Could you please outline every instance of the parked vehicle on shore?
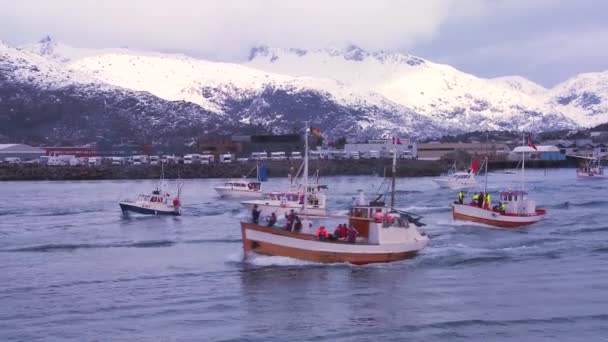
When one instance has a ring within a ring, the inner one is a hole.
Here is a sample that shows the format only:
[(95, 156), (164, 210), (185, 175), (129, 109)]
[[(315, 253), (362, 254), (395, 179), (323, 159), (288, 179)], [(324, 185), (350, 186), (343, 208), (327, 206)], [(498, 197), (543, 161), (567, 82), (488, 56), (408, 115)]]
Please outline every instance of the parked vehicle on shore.
[(232, 154), (221, 154), (219, 160), (220, 158), (220, 163), (232, 163), (234, 159), (234, 155)]
[(268, 155), (267, 152), (253, 152), (252, 151), (250, 160), (260, 160), (258, 161), (266, 160), (268, 159)]
[(279, 151), (276, 152), (271, 152), (270, 160), (287, 160), (285, 152)]

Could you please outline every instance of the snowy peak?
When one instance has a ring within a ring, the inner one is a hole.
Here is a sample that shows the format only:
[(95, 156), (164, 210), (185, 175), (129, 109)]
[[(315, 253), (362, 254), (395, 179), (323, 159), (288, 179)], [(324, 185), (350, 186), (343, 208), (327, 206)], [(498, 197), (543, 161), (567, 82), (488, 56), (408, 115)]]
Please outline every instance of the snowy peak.
[(273, 63), (282, 58), (293, 58), (309, 56), (327, 61), (334, 59), (340, 61), (362, 62), (368, 60), (373, 60), (380, 63), (406, 64), (412, 66), (424, 64), (425, 60), (414, 56), (396, 53), (378, 52), (369, 52), (355, 45), (350, 45), (343, 49), (337, 48), (332, 48), (313, 50), (310, 51), (296, 48), (273, 48), (262, 45), (251, 49), (248, 61), (252, 62), (256, 60), (260, 61)]
[(543, 96), (548, 90), (542, 86), (523, 77), (519, 76), (504, 76), (490, 79), (489, 81), (495, 85), (508, 89), (518, 91), (531, 96)]
[(568, 116), (581, 123), (582, 126), (589, 127), (608, 122), (608, 71), (603, 72), (587, 73), (581, 74), (557, 85), (550, 92), (549, 103), (554, 106), (565, 112)]

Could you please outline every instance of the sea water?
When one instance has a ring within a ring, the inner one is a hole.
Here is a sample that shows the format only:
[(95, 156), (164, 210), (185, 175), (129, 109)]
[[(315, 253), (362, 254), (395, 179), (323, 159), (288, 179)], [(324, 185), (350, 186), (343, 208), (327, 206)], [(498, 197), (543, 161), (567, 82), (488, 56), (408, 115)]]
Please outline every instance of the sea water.
[[(397, 181), (397, 206), (423, 216), (424, 230), (432, 240), (417, 258), (391, 264), (361, 266), (317, 264), (279, 257), (256, 256), (243, 261), (239, 221), (250, 216), (237, 201), (219, 199), (212, 188), (223, 180), (186, 180), (182, 197), (183, 217), (122, 216), (117, 201), (152, 190), (156, 181), (0, 182), (2, 203), (0, 207), (0, 341), (11, 341), (309, 341), (596, 341), (608, 339), (608, 181), (576, 180), (574, 169), (530, 170), (526, 175), (530, 196), (549, 212), (545, 220), (528, 228), (511, 230), (491, 228), (480, 224), (452, 221), (449, 204), (458, 197), (455, 191), (438, 188), (430, 178), (402, 178)], [(371, 194), (380, 188), (381, 177), (322, 177), (328, 188), (330, 210), (344, 213), (359, 189)], [(488, 186), (491, 190), (519, 187), (519, 175), (492, 172)], [(280, 190), (286, 186), (286, 179), (272, 179), (263, 186), (268, 190)]]

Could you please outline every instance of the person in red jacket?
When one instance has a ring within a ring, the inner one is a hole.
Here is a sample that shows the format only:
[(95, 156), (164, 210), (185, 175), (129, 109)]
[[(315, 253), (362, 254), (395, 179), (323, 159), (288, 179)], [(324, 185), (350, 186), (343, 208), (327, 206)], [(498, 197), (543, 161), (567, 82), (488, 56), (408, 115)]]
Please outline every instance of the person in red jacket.
[(324, 226), (320, 226), (317, 231), (316, 233), (316, 237), (320, 240), (324, 240), (328, 239), (330, 235)]

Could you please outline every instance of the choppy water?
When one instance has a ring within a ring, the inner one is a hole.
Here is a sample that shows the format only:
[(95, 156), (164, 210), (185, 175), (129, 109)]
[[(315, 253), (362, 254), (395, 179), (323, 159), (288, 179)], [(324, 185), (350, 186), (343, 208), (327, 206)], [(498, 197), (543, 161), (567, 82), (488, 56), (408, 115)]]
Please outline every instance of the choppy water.
[[(0, 209), (0, 341), (70, 340), (216, 341), (445, 341), (596, 341), (608, 339), (608, 260), (607, 181), (576, 181), (571, 170), (530, 171), (528, 175), (534, 198), (549, 210), (547, 220), (523, 230), (502, 230), (452, 221), (448, 204), (456, 193), (438, 189), (429, 178), (399, 179), (397, 200), (400, 206), (425, 216), (426, 230), (432, 237), (431, 245), (416, 259), (385, 265), (357, 266), (312, 264), (284, 258), (261, 256), (243, 263), (238, 219), (247, 216), (238, 203), (218, 199), (211, 188), (217, 180), (187, 180), (183, 197), (185, 215), (177, 218), (153, 217), (122, 218), (116, 201), (154, 186), (152, 181), (41, 182), (0, 183), (2, 198)], [(356, 188), (370, 190), (381, 182), (377, 177), (332, 177), (324, 179), (330, 186), (332, 210), (345, 210)], [(518, 177), (498, 173), (490, 178), (490, 188), (503, 187)], [(274, 179), (267, 185), (278, 189), (283, 181)]]

